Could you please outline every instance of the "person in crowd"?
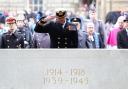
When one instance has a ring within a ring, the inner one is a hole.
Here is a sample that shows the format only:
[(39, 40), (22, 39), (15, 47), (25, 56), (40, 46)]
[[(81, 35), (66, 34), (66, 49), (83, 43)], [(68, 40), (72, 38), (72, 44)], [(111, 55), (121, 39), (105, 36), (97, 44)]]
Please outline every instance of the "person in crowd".
[[(78, 36), (77, 29), (75, 25), (70, 23), (67, 21), (66, 20), (66, 11), (60, 10), (58, 11), (57, 11), (55, 16), (48, 16), (44, 18), (40, 19), (39, 23), (38, 21), (35, 28), (35, 32), (44, 33), (49, 33), (51, 41), (51, 48), (77, 48), (78, 46)], [(54, 19), (55, 19), (57, 20), (55, 21), (50, 21)]]
[(40, 11), (38, 13), (37, 11), (36, 18), (36, 22), (40, 20), (41, 16), (42, 18), (44, 14)]
[[(111, 28), (113, 28), (117, 21), (118, 17), (122, 16), (121, 15), (121, 12), (119, 11), (111, 11), (107, 13), (105, 17), (105, 31), (106, 41), (108, 38), (109, 34), (111, 30)], [(107, 44), (107, 43), (106, 42), (106, 44)]]
[(117, 49), (117, 33), (123, 29), (123, 22), (125, 18), (124, 16), (120, 16), (117, 21), (115, 25), (113, 26), (115, 27), (112, 27), (108, 36), (107, 43), (107, 48), (116, 49)]
[(24, 48), (24, 39), (22, 35), (17, 31), (16, 20), (14, 17), (7, 17), (6, 20), (6, 22), (8, 26), (9, 27), (8, 32), (2, 34), (1, 39), (0, 49), (1, 48)]
[(29, 18), (29, 22), (28, 25), (29, 23), (29, 28), (32, 34), (34, 33), (34, 29), (36, 24), (36, 22), (34, 18)]
[(118, 32), (117, 37), (117, 47), (120, 49), (128, 49), (128, 17), (126, 17), (123, 24), (124, 24), (124, 29)]
[(105, 43), (105, 38), (106, 40), (105, 33), (105, 27), (104, 23), (100, 20), (97, 19), (96, 10), (97, 9), (90, 9), (89, 12), (89, 18), (90, 20), (88, 21), (92, 21), (94, 25), (95, 31), (95, 32), (99, 33), (100, 36), (103, 42)]
[(1, 35), (6, 32), (7, 32), (7, 30), (5, 26), (5, 21), (6, 15), (4, 14), (5, 13), (0, 11), (0, 35)]
[(39, 33), (35, 32), (33, 35), (33, 48), (50, 48), (50, 37), (48, 33)]
[[(40, 33), (34, 32), (33, 37), (33, 46), (31, 47), (36, 48), (50, 48), (50, 42), (51, 44), (50, 39), (49, 33)], [(43, 17), (45, 18), (45, 14)], [(41, 17), (40, 16), (40, 18), (41, 18)]]
[(76, 25), (78, 32), (78, 48), (85, 48), (85, 41), (84, 32), (86, 32), (82, 30), (82, 22), (80, 18), (76, 17), (73, 18), (72, 17), (70, 21), (74, 24)]
[(0, 23), (0, 35), (1, 35), (6, 32), (7, 32), (7, 29), (5, 25), (6, 24)]
[(94, 22), (89, 22), (88, 21), (87, 26), (85, 37), (86, 38), (85, 41), (85, 47), (90, 49), (91, 48), (104, 48), (104, 43), (101, 38), (100, 34), (96, 32), (95, 27), (93, 23)]
[(32, 46), (32, 34), (30, 30), (24, 26), (25, 24), (24, 23), (24, 19), (25, 19), (23, 15), (19, 15), (18, 17), (17, 15), (17, 24), (18, 32), (22, 34), (24, 38), (25, 49), (26, 48), (31, 48)]

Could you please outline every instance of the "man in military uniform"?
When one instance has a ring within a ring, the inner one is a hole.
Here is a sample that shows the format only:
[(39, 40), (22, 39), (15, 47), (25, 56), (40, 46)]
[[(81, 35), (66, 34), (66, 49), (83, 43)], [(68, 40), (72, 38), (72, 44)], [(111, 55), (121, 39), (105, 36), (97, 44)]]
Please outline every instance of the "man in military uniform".
[(85, 48), (85, 34), (84, 36), (85, 32), (85, 31), (82, 30), (82, 22), (80, 18), (76, 17), (72, 18), (69, 20), (74, 24), (76, 25), (78, 33), (78, 48)]
[(0, 48), (24, 48), (24, 40), (22, 35), (15, 30), (17, 30), (16, 23), (16, 19), (13, 17), (7, 17), (6, 20), (6, 22), (9, 27), (9, 28), (8, 32), (7, 32), (3, 34), (2, 33), (1, 42), (1, 47)]
[[(37, 23), (35, 29), (36, 32), (43, 33), (49, 33), (51, 41), (51, 48), (77, 48), (78, 46), (78, 35), (76, 26), (66, 21), (66, 11), (57, 11), (56, 14), (56, 16), (47, 16), (46, 18), (39, 19), (41, 20), (38, 22)], [(54, 22), (50, 20), (53, 20), (55, 18), (56, 17), (56, 21)]]
[(25, 28), (25, 22), (24, 24), (25, 17), (23, 15), (20, 15), (16, 17), (18, 18), (16, 19), (17, 21), (16, 25), (17, 23), (18, 32), (22, 34), (24, 38), (25, 49), (26, 48), (31, 48), (32, 46), (32, 34), (30, 30), (30, 28), (29, 30), (26, 26)]

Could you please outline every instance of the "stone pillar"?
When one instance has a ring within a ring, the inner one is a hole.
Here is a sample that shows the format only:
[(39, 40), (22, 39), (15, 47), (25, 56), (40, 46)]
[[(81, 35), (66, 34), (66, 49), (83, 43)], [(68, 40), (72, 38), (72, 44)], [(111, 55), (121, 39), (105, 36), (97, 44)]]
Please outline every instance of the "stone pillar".
[(101, 10), (100, 8), (101, 11), (99, 15), (100, 15), (100, 19), (103, 20), (105, 19), (106, 11), (106, 0), (100, 0), (101, 2)]

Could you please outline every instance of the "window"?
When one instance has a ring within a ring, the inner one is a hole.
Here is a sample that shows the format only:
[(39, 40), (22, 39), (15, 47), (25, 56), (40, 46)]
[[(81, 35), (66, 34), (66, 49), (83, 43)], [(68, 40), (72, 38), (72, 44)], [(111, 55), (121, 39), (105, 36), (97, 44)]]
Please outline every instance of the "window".
[(39, 0), (39, 4), (42, 4), (43, 0)]
[(34, 4), (37, 4), (38, 0), (34, 0)]
[(34, 11), (38, 11), (42, 10), (42, 5), (43, 7), (42, 3), (43, 5), (43, 0), (29, 0), (29, 1), (31, 8), (33, 8)]

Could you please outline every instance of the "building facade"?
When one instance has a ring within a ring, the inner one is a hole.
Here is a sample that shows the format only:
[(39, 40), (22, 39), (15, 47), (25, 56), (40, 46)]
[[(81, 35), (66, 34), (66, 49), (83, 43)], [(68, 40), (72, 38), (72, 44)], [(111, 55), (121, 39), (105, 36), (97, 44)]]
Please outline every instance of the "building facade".
[(110, 11), (128, 11), (128, 0), (96, 0), (96, 4), (98, 16), (98, 18), (103, 19), (104, 19), (106, 14)]
[(54, 10), (58, 8), (63, 8), (67, 10), (74, 11), (78, 11), (79, 9), (77, 8), (81, 5), (79, 4), (86, 4), (86, 2), (88, 6), (92, 1), (94, 1), (96, 2), (97, 11), (98, 15), (98, 18), (104, 19), (104, 18), (107, 12), (108, 13), (110, 11), (115, 11), (119, 10), (124, 11), (128, 11), (128, 5), (127, 7), (128, 1), (128, 0), (0, 0), (0, 12), (1, 10), (4, 11), (17, 11), (26, 10), (37, 11), (50, 10)]
[(33, 11), (40, 11), (50, 9), (50, 10), (53, 9), (60, 8), (64, 8), (69, 10), (73, 10), (77, 8), (79, 4), (79, 1), (81, 0), (0, 0), (0, 10), (14, 11), (23, 10), (27, 10), (29, 9)]
[(26, 0), (0, 0), (0, 10), (4, 11), (2, 10), (6, 11), (4, 10), (9, 11), (23, 10), (27, 8), (28, 8), (28, 3), (30, 3)]
[(77, 7), (78, 9), (79, 4), (79, 0), (44, 0), (43, 7), (44, 10), (49, 9), (53, 9), (54, 10), (58, 8), (63, 8), (67, 10), (71, 10), (71, 11), (76, 9)]

